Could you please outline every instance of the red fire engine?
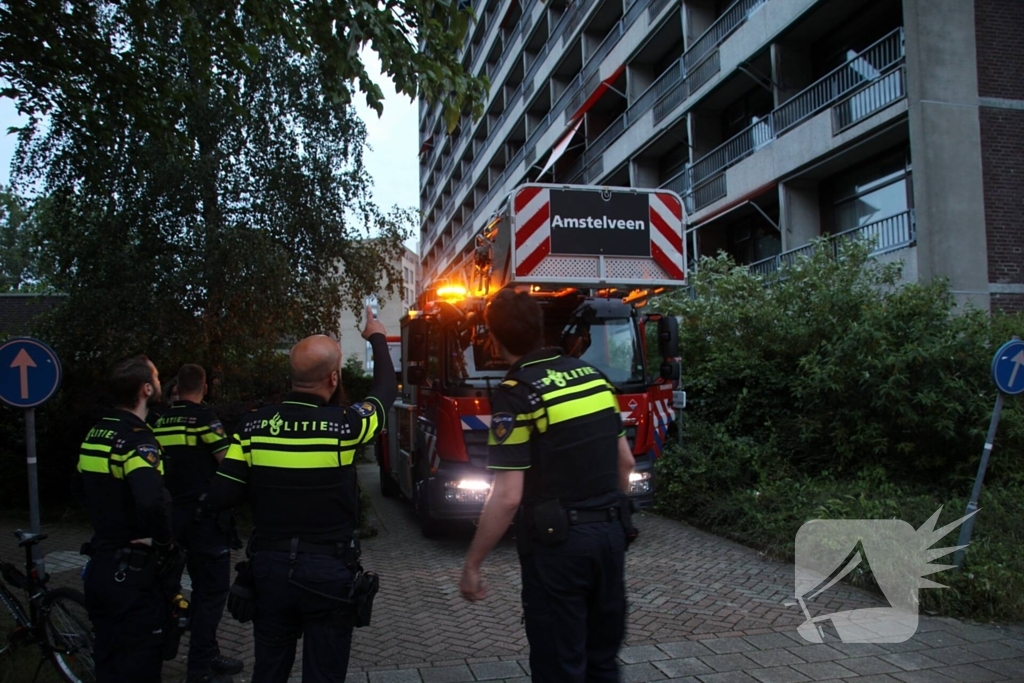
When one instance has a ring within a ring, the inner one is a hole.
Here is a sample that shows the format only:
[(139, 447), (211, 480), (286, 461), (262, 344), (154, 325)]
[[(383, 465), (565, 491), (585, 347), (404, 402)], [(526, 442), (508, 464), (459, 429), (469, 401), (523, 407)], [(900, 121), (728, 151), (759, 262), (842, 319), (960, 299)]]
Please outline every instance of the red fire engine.
[[(491, 394), (506, 375), (507, 366), (493, 351), (482, 315), (489, 297), (505, 286), (527, 291), (541, 303), (545, 319), (545, 343), (588, 361), (604, 374), (617, 392), (623, 421), (636, 459), (630, 494), (643, 506), (654, 503), (654, 462), (660, 455), (668, 426), (674, 418), (673, 389), (678, 377), (676, 319), (642, 311), (650, 296), (685, 283), (686, 259), (683, 235), (683, 205), (678, 196), (670, 191), (531, 184), (519, 187), (477, 237), (473, 254), (456, 258), (442, 270), (442, 279), (421, 294), (417, 306), (401, 322), (401, 394), (393, 407), (377, 451), (384, 496), (404, 495), (413, 502), (424, 533), (431, 536), (448, 521), (476, 519), (491, 486), (486, 466)], [(647, 327), (656, 322), (661, 368), (651, 369), (647, 351)]]

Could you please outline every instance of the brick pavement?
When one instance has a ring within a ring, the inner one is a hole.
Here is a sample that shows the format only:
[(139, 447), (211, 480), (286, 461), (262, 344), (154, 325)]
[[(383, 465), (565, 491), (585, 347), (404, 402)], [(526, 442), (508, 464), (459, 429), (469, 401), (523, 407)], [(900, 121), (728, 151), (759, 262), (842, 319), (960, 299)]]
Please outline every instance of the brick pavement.
[[(627, 555), (630, 610), (627, 637), (620, 655), (625, 683), (669, 680), (696, 683), (775, 683), (840, 680), (858, 683), (921, 683), (1024, 681), (1024, 626), (977, 625), (946, 618), (922, 617), (919, 633), (907, 643), (888, 645), (806, 644), (795, 631), (804, 618), (797, 608), (783, 605), (792, 597), (793, 566), (766, 560), (755, 551), (658, 516), (644, 515), (639, 524), (643, 534)], [(380, 498), (376, 467), (362, 464), (359, 475), (373, 496), (374, 522), (381, 534), (364, 542), (364, 565), (382, 574), (382, 590), (375, 603), (374, 624), (355, 632), (349, 680), (358, 683), (437, 683), (485, 680), (528, 681), (528, 645), (520, 623), (518, 564), (513, 543), (503, 542), (483, 568), (491, 593), (484, 603), (466, 604), (456, 591), (461, 561), (472, 532), (471, 527), (434, 541), (423, 539), (407, 502)], [(80, 586), (78, 548), (89, 532), (79, 524), (43, 525), (50, 538), (45, 544), (55, 584)], [(225, 616), (220, 635), (222, 650), (247, 662), (246, 672), (234, 680), (244, 683), (252, 669), (252, 630)], [(878, 597), (847, 586), (833, 592), (833, 602), (824, 607), (836, 610), (880, 605)], [(0, 519), (0, 555), (6, 559), (20, 558), (10, 531), (23, 521)], [(176, 681), (184, 676), (184, 656), (165, 666), (165, 680)], [(292, 674), (300, 681), (301, 655)], [(187, 638), (180, 651), (187, 652)]]

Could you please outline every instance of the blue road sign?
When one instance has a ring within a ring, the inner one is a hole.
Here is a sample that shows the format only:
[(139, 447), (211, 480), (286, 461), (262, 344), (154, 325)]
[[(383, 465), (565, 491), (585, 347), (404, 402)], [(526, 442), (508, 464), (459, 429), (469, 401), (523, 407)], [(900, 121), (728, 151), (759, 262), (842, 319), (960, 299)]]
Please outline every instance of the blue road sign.
[(7, 342), (0, 346), (0, 400), (14, 407), (29, 408), (42, 404), (54, 394), (60, 385), (62, 374), (61, 366), (57, 356), (51, 348), (42, 342), (31, 338), (19, 338)]
[(1024, 340), (1013, 340), (1003, 345), (996, 353), (992, 363), (992, 372), (993, 380), (1000, 391), (1009, 395), (1024, 393)]

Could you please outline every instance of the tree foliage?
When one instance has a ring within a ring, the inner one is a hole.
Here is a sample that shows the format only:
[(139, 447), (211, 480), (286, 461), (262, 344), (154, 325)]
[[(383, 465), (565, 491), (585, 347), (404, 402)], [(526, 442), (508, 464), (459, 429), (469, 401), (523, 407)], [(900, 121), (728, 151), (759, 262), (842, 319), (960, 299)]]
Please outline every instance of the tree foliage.
[(54, 314), (48, 333), (66, 362), (97, 368), (119, 354), (143, 349), (161, 363), (204, 362), (218, 376), (259, 366), (285, 338), (335, 330), (342, 305), (359, 311), (365, 295), (399, 287), (402, 241), (416, 217), (408, 210), (383, 211), (372, 202), (371, 181), (361, 163), (366, 130), (350, 104), (359, 93), (380, 113), (384, 97), (367, 72), (360, 49), (372, 49), (400, 93), (444, 100), (447, 119), (453, 123), (468, 108), (479, 114), (486, 81), (468, 76), (456, 56), (472, 16), (454, 4), (409, 0), (290, 3), (277, 0), (0, 2), (0, 77), (30, 123), (22, 130), (14, 170), (18, 183), (42, 185), (49, 202), (39, 226), (39, 274), (50, 287), (69, 294), (68, 303)]
[(20, 197), (8, 188), (0, 185), (0, 292), (22, 292), (35, 290), (37, 283), (35, 275), (36, 239), (36, 229), (38, 222), (38, 213), (43, 203), (30, 201)]

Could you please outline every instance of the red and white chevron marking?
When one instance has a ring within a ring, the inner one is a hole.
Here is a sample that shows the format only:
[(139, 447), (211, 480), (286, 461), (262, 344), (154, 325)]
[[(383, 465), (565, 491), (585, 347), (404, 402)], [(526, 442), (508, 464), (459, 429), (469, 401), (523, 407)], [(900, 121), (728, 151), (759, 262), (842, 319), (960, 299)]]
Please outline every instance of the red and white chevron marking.
[[(548, 188), (529, 186), (518, 191), (514, 198), (514, 209), (517, 227), (515, 237), (516, 277), (524, 277), (529, 275), (551, 251), (550, 194)], [(651, 256), (662, 269), (667, 277), (674, 280), (683, 280), (685, 276), (682, 266), (685, 261), (685, 244), (683, 239), (682, 208), (680, 201), (673, 195), (666, 193), (650, 193), (649, 198)]]
[(650, 193), (651, 253), (652, 257), (671, 279), (683, 280), (685, 276), (681, 266), (685, 263), (685, 250), (682, 225), (682, 207), (680, 202), (675, 196), (665, 193)]
[(530, 186), (522, 189), (514, 196), (514, 209), (516, 216), (515, 250), (516, 256), (516, 277), (528, 276), (551, 251), (550, 202), (550, 193), (547, 188)]

